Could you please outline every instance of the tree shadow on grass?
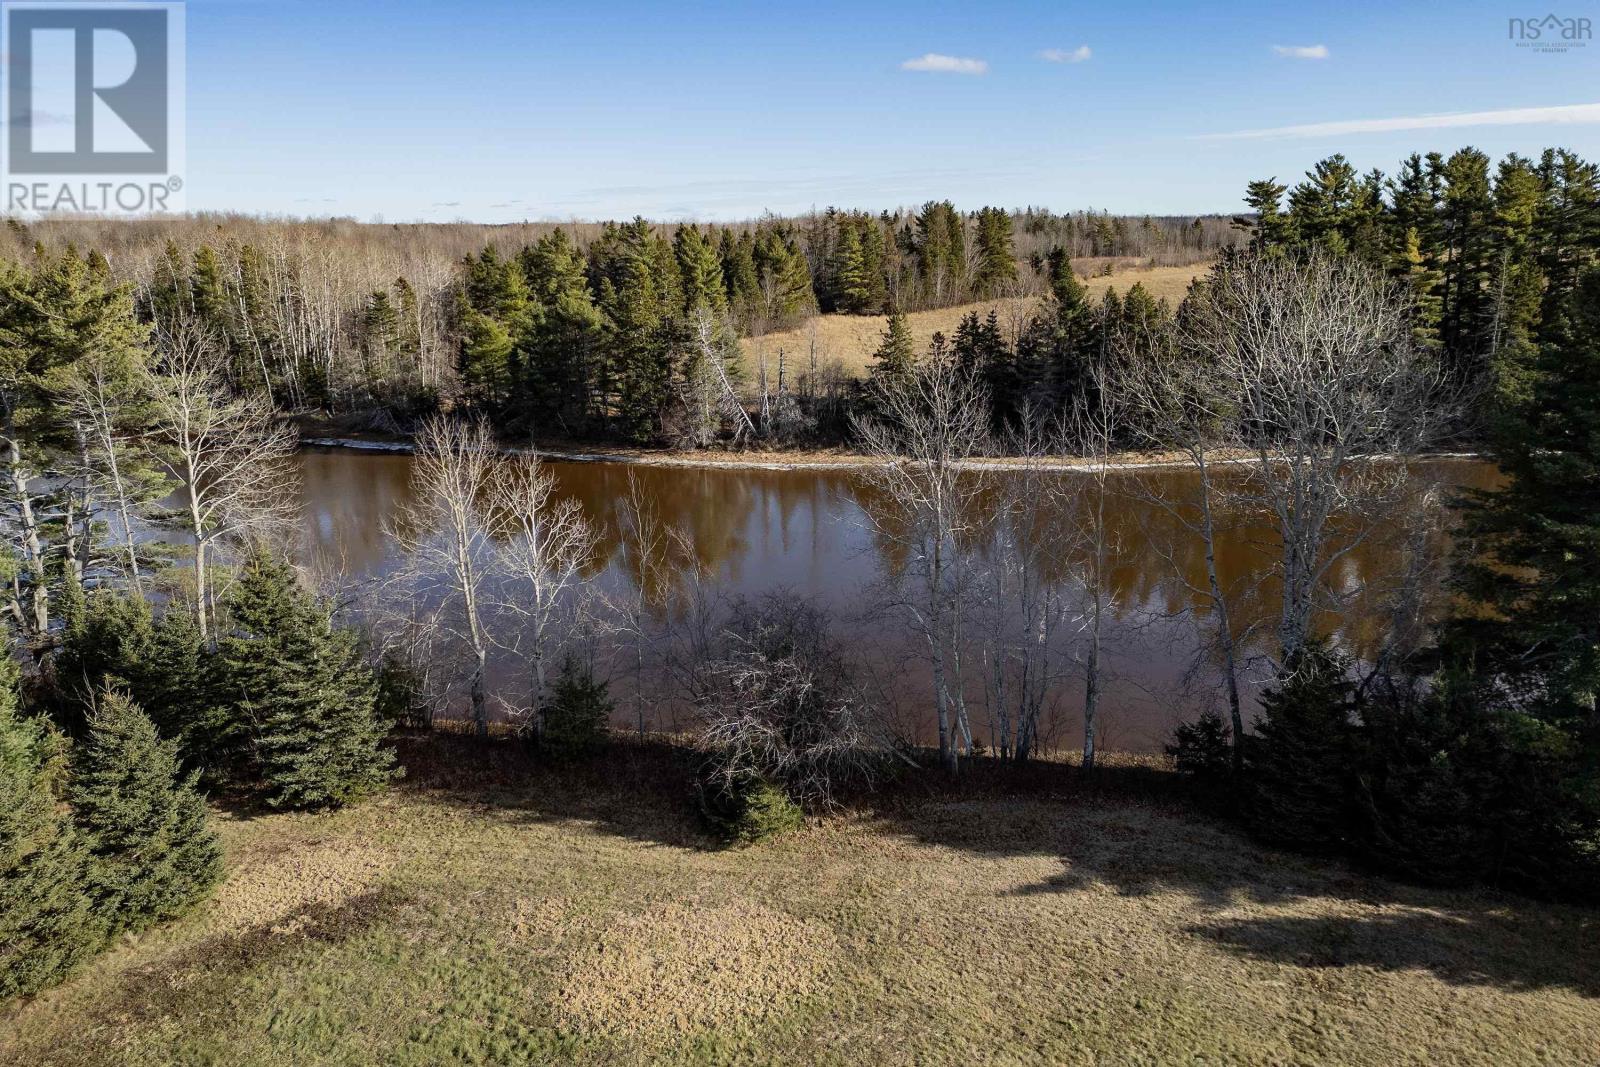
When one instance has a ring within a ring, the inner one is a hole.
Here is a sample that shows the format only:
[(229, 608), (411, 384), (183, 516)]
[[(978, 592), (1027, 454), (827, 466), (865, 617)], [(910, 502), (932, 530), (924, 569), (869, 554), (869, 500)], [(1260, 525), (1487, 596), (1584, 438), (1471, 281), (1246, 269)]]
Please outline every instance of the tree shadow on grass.
[(1015, 897), (1107, 891), (1132, 899), (1174, 894), (1189, 898), (1193, 912), (1216, 917), (1179, 928), (1177, 934), (1206, 939), (1241, 957), (1301, 967), (1428, 971), (1444, 982), (1517, 991), (1557, 987), (1600, 998), (1600, 912), (1488, 890), (1451, 890), (1410, 885), (1360, 871), (1339, 858), (1295, 855), (1259, 845), (1233, 825), (1197, 812), (1171, 777), (1149, 768), (1108, 768), (1089, 777), (1059, 765), (1008, 775), (1003, 767), (988, 768), (957, 787), (932, 787), (921, 798), (884, 796), (875, 809), (886, 830), (932, 845), (996, 859), (1048, 856), (1060, 861), (1060, 871), (1009, 891)]
[(521, 742), (507, 738), (478, 739), (470, 736), (438, 733), (400, 738), (397, 755), (407, 771), (397, 788), (426, 794), (432, 801), (497, 812), (528, 824), (587, 823), (613, 835), (651, 845), (707, 851), (724, 847), (698, 819), (693, 786), (695, 755), (684, 747), (657, 740), (619, 737), (596, 756), (564, 763), (546, 761)]
[(1513, 992), (1563, 987), (1586, 997), (1600, 997), (1600, 922), (1539, 913), (1539, 905), (1524, 900), (1519, 907), (1406, 908), (1366, 917), (1282, 916), (1227, 920), (1189, 927), (1187, 932), (1213, 941), (1244, 958), (1316, 969), (1363, 967), (1389, 972), (1425, 970), (1449, 984), (1492, 986)]
[[(1216, 918), (1176, 929), (1175, 934), (1207, 939), (1242, 957), (1315, 968), (1370, 967), (1386, 970), (1426, 969), (1445, 982), (1519, 990), (1554, 987), (1600, 997), (1600, 913), (1491, 891), (1452, 891), (1408, 885), (1356, 871), (1342, 860), (1286, 854), (1257, 844), (1232, 825), (1195, 812), (1172, 775), (1148, 766), (1108, 767), (1087, 775), (1059, 763), (1017, 769), (978, 760), (964, 778), (952, 784), (936, 771), (912, 772), (885, 786), (847, 799), (844, 813), (884, 832), (930, 846), (988, 858), (1047, 857), (1060, 862), (1060, 872), (1010, 890), (1017, 897), (1109, 890), (1130, 899), (1174, 893), (1190, 898), (1193, 912)], [(634, 740), (614, 745), (594, 760), (563, 766), (546, 765), (520, 744), (443, 736), (401, 746), (408, 773), (401, 787), (423, 791), (438, 801), (505, 813), (534, 825), (576, 821), (649, 845), (706, 851), (725, 847), (700, 822), (693, 794), (694, 753), (672, 743)], [(1237, 917), (1240, 907), (1292, 909), (1324, 913)]]

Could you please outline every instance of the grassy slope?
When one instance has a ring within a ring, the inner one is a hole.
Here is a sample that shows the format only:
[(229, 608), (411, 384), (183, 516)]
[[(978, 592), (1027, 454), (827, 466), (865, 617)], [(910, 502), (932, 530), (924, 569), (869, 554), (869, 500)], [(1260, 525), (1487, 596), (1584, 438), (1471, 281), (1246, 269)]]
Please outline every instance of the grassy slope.
[[(863, 374), (880, 342), (887, 320), (885, 316), (824, 315), (816, 320), (816, 347), (819, 367), (838, 362), (849, 374)], [(1034, 298), (1009, 298), (908, 314), (907, 319), (919, 351), (926, 349), (936, 331), (952, 337), (961, 319), (971, 311), (984, 317), (992, 307), (998, 312), (1003, 328), (1009, 333), (1038, 306)], [(1157, 299), (1165, 298), (1175, 307), (1181, 301), (1191, 281), (1205, 272), (1207, 264), (1127, 270), (1087, 280), (1084, 284), (1092, 300), (1098, 301), (1109, 287), (1122, 292), (1140, 282)], [(747, 367), (753, 367), (760, 348), (766, 353), (772, 373), (776, 372), (777, 353), (781, 348), (796, 369), (804, 369), (810, 358), (812, 337), (806, 324), (793, 329), (770, 334), (757, 341), (746, 339), (743, 343)]]
[(1150, 803), (1091, 796), (1020, 799), (993, 790), (886, 802), (761, 848), (719, 851), (697, 831), (680, 788), (651, 753), (628, 749), (606, 769), (534, 774), (507, 750), (434, 765), (413, 749), (411, 782), (378, 802), (332, 816), (274, 815), (223, 820), (231, 873), (216, 902), (199, 915), (115, 949), (66, 986), (0, 1016), (0, 1063), (343, 1063), (724, 1061), (834, 1063), (1593, 1063), (1600, 1024), (1600, 972), (1594, 915), (1507, 898), (1411, 889), (1256, 848), (1222, 827)]

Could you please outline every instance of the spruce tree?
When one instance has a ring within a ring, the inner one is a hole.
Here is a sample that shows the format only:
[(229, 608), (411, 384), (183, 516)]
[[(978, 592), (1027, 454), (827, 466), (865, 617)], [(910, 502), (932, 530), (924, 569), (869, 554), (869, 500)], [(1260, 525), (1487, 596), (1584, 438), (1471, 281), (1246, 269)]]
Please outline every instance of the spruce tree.
[(882, 387), (899, 387), (910, 381), (916, 367), (916, 350), (905, 315), (897, 310), (890, 313), (879, 347), (873, 354), (870, 373), (873, 380)]
[(89, 723), (88, 733), (75, 752), (70, 801), (90, 853), (88, 888), (98, 910), (105, 917), (110, 935), (142, 929), (181, 914), (206, 895), (222, 876), (222, 850), (208, 825), (205, 802), (196, 791), (194, 775), (183, 776), (179, 769), (177, 740), (162, 740), (148, 717), (124, 694), (112, 688), (103, 693)]
[(38, 719), (22, 716), (17, 705), (17, 664), (7, 655), (0, 663), (0, 999), (30, 994), (57, 982), (104, 941), (103, 929), (86, 893), (87, 855), (77, 831), (62, 809), (58, 790), (64, 768), (63, 745)]
[(396, 774), (392, 754), (382, 744), (387, 729), (375, 711), (376, 685), (371, 669), (363, 662), (355, 631), (334, 626), (326, 608), (299, 586), (291, 566), (259, 550), (247, 558), (229, 600), (231, 626), (218, 645), (217, 658), (222, 689), (239, 720), (248, 724), (256, 767), (269, 802), (278, 807), (315, 808), (342, 805), (381, 790)]
[(1344, 848), (1350, 839), (1352, 785), (1356, 747), (1352, 710), (1353, 686), (1348, 677), (1348, 662), (1343, 656), (1318, 643), (1310, 643), (1291, 659), (1276, 685), (1261, 693), (1261, 714), (1245, 749), (1249, 799), (1245, 815), (1254, 832), (1269, 842), (1315, 852)]

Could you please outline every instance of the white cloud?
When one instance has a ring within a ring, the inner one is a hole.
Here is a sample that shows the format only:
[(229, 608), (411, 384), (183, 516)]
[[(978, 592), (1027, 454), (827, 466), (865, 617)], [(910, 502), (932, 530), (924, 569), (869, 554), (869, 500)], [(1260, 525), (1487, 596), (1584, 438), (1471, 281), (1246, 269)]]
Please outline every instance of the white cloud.
[(1600, 103), (1555, 106), (1372, 119), (1348, 120), (1199, 135), (1199, 139), (1252, 139), (1308, 137), (1481, 126), (1500, 126), (1600, 124)]
[(1305, 46), (1295, 45), (1271, 45), (1273, 52), (1278, 55), (1291, 58), (1317, 60), (1327, 59), (1329, 55), (1329, 49), (1322, 44)]
[(1086, 44), (1072, 50), (1056, 49), (1047, 49), (1040, 52), (1039, 57), (1051, 63), (1079, 63), (1089, 60), (1092, 56), (1091, 48)]
[(920, 57), (904, 61), (901, 65), (901, 69), (909, 71), (979, 75), (985, 74), (989, 68), (987, 62), (980, 59), (957, 57), (933, 53), (929, 53)]

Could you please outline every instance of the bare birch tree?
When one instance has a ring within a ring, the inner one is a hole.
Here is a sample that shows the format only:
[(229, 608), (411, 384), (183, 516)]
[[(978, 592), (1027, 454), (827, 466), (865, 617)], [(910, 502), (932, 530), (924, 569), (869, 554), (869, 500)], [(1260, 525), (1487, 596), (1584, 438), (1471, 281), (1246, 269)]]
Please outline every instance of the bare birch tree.
[(920, 362), (906, 381), (874, 386), (875, 415), (854, 420), (863, 449), (879, 460), (868, 475), (893, 505), (885, 515), (868, 514), (878, 534), (905, 551), (904, 574), (892, 577), (896, 586), (907, 580), (917, 588), (900, 602), (930, 657), (942, 763), (952, 774), (958, 769), (956, 739), (969, 730), (962, 688), (952, 669), (970, 575), (964, 556), (964, 540), (980, 517), (973, 503), (981, 488), (980, 472), (963, 470), (963, 462), (982, 452), (989, 438), (987, 395), (982, 385), (947, 355), (936, 354)]
[(518, 623), (512, 639), (526, 653), (531, 669), (531, 716), (533, 729), (542, 731), (547, 695), (547, 664), (565, 641), (561, 628), (564, 613), (576, 613), (582, 606), (572, 602), (581, 585), (581, 570), (594, 554), (596, 538), (576, 499), (554, 499), (555, 481), (536, 455), (530, 453), (501, 459), (490, 479), (491, 504), (504, 539), (497, 547), (503, 580), (495, 608)]
[(1218, 268), (1198, 294), (1181, 336), (1186, 356), (1208, 378), (1207, 391), (1230, 401), (1229, 443), (1248, 458), (1246, 495), (1275, 522), (1279, 543), (1280, 606), (1277, 637), (1279, 666), (1292, 660), (1311, 635), (1316, 610), (1341, 603), (1345, 594), (1330, 587), (1329, 573), (1377, 527), (1391, 519), (1408, 481), (1408, 462), (1435, 440), (1454, 411), (1440, 366), (1413, 344), (1410, 308), (1397, 284), (1358, 262), (1317, 253), (1302, 258), (1246, 256)]
[(209, 335), (184, 326), (163, 337), (158, 373), (153, 380), (151, 436), (158, 462), (185, 493), (182, 523), (193, 541), (197, 623), (203, 640), (210, 640), (214, 595), (211, 568), (219, 546), (259, 538), (274, 539), (293, 526), (295, 474), (291, 461), (297, 435), (261, 394), (234, 395), (227, 385), (223, 361)]
[(489, 623), (492, 615), (496, 557), (487, 512), (497, 458), (495, 438), (486, 420), (466, 421), (441, 415), (428, 420), (417, 437), (412, 479), (415, 502), (400, 509), (389, 530), (406, 555), (407, 563), (390, 580), (404, 597), (422, 597), (430, 606), (429, 619), (433, 626), (464, 646), (472, 661), (469, 686), (473, 720), (480, 738), (488, 734), (487, 666), (492, 639)]

